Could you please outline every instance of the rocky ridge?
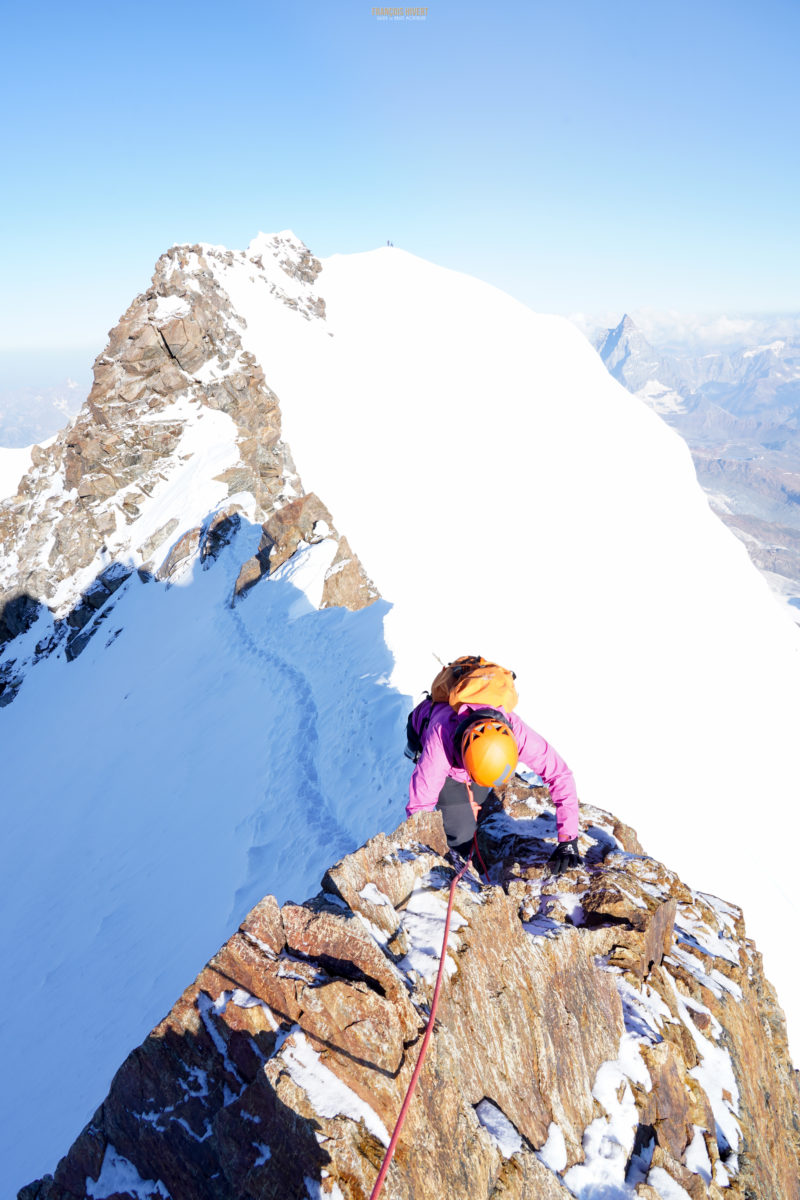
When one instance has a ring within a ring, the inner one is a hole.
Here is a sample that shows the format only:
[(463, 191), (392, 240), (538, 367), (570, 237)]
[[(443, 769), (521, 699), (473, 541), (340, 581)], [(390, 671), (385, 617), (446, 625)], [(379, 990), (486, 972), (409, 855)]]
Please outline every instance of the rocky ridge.
[(312, 289), (321, 264), (289, 234), (260, 239), (256, 253), (234, 252), (203, 245), (173, 247), (158, 260), (150, 288), (132, 302), (95, 363), (92, 391), (75, 420), (47, 447), (34, 447), (31, 470), (20, 481), (17, 495), (0, 505), (0, 706), (14, 697), (30, 664), (53, 651), (74, 659), (112, 609), (118, 588), (153, 579), (170, 584), (200, 561), (207, 567), (236, 524), (246, 520), (262, 527), (256, 554), (242, 565), (237, 594), (276, 569), (301, 548), (329, 537), (336, 541), (321, 604), (358, 608), (376, 599), (376, 591), (319, 497), (304, 491), (282, 434), (278, 400), (236, 331), (243, 326), (213, 270), (240, 259), (275, 300), (296, 312), (298, 320), (324, 320), (324, 303)]
[[(580, 842), (586, 867), (554, 879), (546, 867), (556, 823), (546, 790), (515, 779), (481, 825), (480, 849), (489, 863), (489, 885), (473, 870), (458, 886), (442, 997), (431, 1047), (383, 1193), (387, 1200), (613, 1197), (796, 1200), (800, 1195), (800, 1092), (788, 1055), (783, 1017), (737, 907), (684, 885), (672, 871), (643, 852), (634, 832), (606, 812), (582, 805)], [(447, 893), (453, 874), (438, 814), (418, 814), (389, 836), (381, 834), (328, 870), (319, 893), (303, 905), (263, 899), (116, 1075), (108, 1096), (53, 1175), (21, 1189), (18, 1200), (273, 1198), (367, 1200), (412, 1073), (429, 1008), (442, 938)]]

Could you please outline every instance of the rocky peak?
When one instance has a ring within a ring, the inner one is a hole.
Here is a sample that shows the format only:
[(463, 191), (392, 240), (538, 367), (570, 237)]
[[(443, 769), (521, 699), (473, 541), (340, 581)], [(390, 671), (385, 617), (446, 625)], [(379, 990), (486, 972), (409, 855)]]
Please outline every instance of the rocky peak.
[(287, 560), (300, 546), (331, 537), (337, 544), (322, 604), (364, 605), (377, 594), (319, 498), (305, 493), (282, 435), (279, 403), (254, 357), (243, 348), (239, 332), (243, 325), (218, 278), (230, 264), (241, 262), (263, 284), (271, 302), (289, 306), (301, 320), (324, 320), (324, 303), (311, 289), (321, 265), (289, 232), (271, 237), (259, 235), (246, 253), (205, 246), (175, 246), (159, 259), (149, 290), (137, 297), (110, 335), (108, 346), (95, 362), (93, 388), (77, 417), (47, 448), (34, 446), (31, 469), (21, 480), (17, 495), (0, 506), (0, 648), (0, 705), (12, 699), (30, 662), (55, 650), (74, 658), (113, 603), (113, 594), (130, 579), (170, 581), (209, 553), (236, 521), (246, 519), (263, 526), (257, 556), (244, 564), (237, 594)]
[(664, 387), (679, 389), (683, 382), (675, 365), (671, 360), (659, 355), (629, 315), (625, 314), (617, 326), (608, 330), (597, 339), (596, 344), (600, 356), (611, 374), (628, 389), (635, 392), (652, 381), (657, 381)]
[[(789, 1062), (783, 1017), (737, 907), (684, 885), (672, 871), (643, 852), (633, 831), (602, 810), (582, 806), (580, 844), (586, 866), (555, 879), (546, 867), (556, 823), (547, 792), (513, 781), (481, 826), (481, 852), (490, 864), (488, 884), (473, 869), (457, 887), (442, 998), (428, 1056), (385, 1186), (387, 1200), (599, 1196), (658, 1198), (796, 1200), (800, 1195), (797, 1077)], [(418, 814), (389, 836), (381, 834), (328, 870), (318, 895), (301, 905), (262, 900), (115, 1076), (109, 1095), (52, 1176), (21, 1189), (19, 1200), (168, 1196), (175, 1200), (312, 1197), (365, 1200), (370, 1194), (418, 1056), (438, 964), (447, 894), (453, 875), (438, 814)]]
[(633, 319), (626, 313), (625, 313), (615, 329), (611, 332), (619, 337), (625, 336), (630, 337), (635, 335), (642, 336)]
[(321, 271), (321, 264), (308, 249), (289, 229), (275, 235), (268, 235), (260, 232), (250, 244), (247, 251), (248, 257), (263, 269), (264, 258), (274, 258), (280, 267), (289, 277), (312, 285)]
[(598, 341), (599, 352), (611, 371), (625, 358), (629, 356), (632, 350), (637, 351), (644, 349), (652, 349), (644, 336), (628, 314), (624, 314), (618, 325), (602, 334)]

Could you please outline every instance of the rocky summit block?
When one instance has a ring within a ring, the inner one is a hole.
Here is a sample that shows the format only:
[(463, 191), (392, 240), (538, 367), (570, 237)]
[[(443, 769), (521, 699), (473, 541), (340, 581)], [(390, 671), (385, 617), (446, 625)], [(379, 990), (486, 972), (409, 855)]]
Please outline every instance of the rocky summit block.
[[(379, 595), (347, 541), (337, 532), (332, 515), (315, 495), (306, 493), (282, 434), (279, 398), (266, 382), (271, 363), (258, 363), (241, 343), (239, 319), (219, 278), (234, 260), (258, 274), (256, 261), (211, 247), (174, 247), (159, 259), (149, 290), (136, 298), (110, 334), (108, 344), (95, 363), (93, 389), (73, 422), (45, 447), (33, 447), (31, 465), (13, 497), (0, 502), (0, 707), (13, 701), (31, 665), (63, 647), (67, 661), (78, 656), (113, 607), (97, 582), (110, 561), (168, 584), (205, 554), (206, 529), (237, 513), (246, 513), (263, 528), (258, 553), (243, 563), (235, 591), (239, 595), (314, 543), (329, 538), (337, 544), (324, 583), (321, 607), (341, 605), (356, 610), (373, 602)], [(300, 298), (292, 302), (300, 320), (324, 320), (324, 306), (311, 288), (321, 265), (302, 244), (279, 238), (265, 245)], [(186, 517), (187, 492), (194, 493), (203, 456), (197, 436), (200, 421), (209, 429), (209, 416), (231, 441), (226, 465), (204, 483), (219, 499), (212, 511)], [(12, 643), (48, 611), (55, 620), (51, 636), (31, 651)], [(272, 288), (275, 305), (289, 302), (279, 288)]]
[[(737, 907), (684, 886), (674, 873), (643, 853), (634, 833), (608, 814), (584, 805), (580, 814), (583, 865), (556, 879), (547, 864), (556, 829), (547, 791), (514, 781), (485, 811), (479, 838), (488, 877), (471, 867), (456, 888), (441, 997), (433, 1036), (383, 1190), (384, 1200), (554, 1200), (574, 1196), (799, 1200), (798, 1081), (789, 1061), (783, 1019)], [(448, 856), (439, 815), (416, 814), (390, 835), (380, 834), (326, 872), (320, 893), (302, 905), (263, 899), (115, 1076), (108, 1096), (53, 1175), (21, 1189), (18, 1200), (165, 1200), (368, 1200), (420, 1053), (442, 947), (447, 898), (456, 869)]]

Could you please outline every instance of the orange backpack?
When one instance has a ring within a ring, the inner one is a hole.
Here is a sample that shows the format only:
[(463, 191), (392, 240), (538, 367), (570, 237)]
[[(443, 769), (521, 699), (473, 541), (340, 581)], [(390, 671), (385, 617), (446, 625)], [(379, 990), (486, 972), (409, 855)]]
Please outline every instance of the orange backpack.
[(501, 707), (510, 713), (518, 703), (518, 696), (514, 683), (515, 673), (478, 656), (462, 656), (441, 669), (434, 680), (431, 689), (431, 698), (434, 703), (448, 703), (456, 709), (462, 704), (478, 705), (493, 708)]

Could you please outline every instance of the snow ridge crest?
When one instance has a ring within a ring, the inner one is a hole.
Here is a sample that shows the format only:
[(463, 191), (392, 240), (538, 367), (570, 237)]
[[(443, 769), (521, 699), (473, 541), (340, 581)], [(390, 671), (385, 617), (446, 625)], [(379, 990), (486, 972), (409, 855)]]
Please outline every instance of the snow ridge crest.
[(33, 447), (31, 467), (20, 482), (16, 495), (0, 505), (0, 706), (14, 699), (29, 664), (56, 650), (73, 659), (113, 606), (113, 594), (130, 579), (174, 582), (209, 552), (235, 521), (245, 518), (262, 526), (263, 535), (255, 558), (244, 564), (237, 594), (280, 566), (303, 545), (331, 536), (337, 544), (323, 603), (359, 607), (377, 595), (322, 502), (305, 492), (282, 434), (279, 403), (254, 356), (243, 347), (240, 336), (244, 323), (218, 279), (236, 265), (276, 304), (289, 308), (297, 320), (324, 321), (324, 303), (312, 289), (321, 264), (290, 231), (275, 235), (260, 234), (243, 253), (205, 245), (175, 246), (159, 258), (150, 288), (135, 299), (111, 334), (108, 345), (94, 364), (94, 386), (75, 420), (47, 447)]

